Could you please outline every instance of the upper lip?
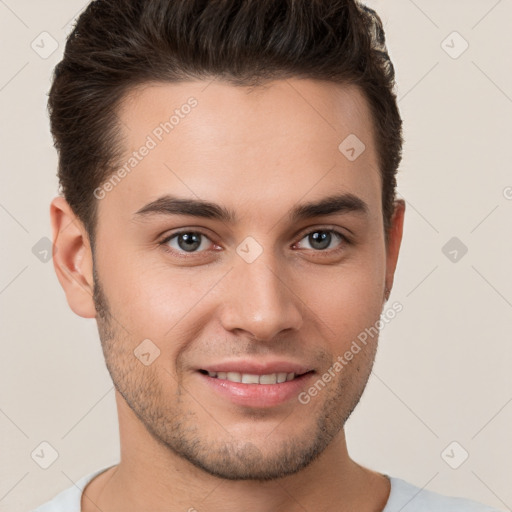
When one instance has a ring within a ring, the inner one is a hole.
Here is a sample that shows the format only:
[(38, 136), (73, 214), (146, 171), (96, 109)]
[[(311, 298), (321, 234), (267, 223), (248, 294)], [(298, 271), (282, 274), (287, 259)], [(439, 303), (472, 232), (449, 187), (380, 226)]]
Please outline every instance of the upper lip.
[(211, 372), (235, 372), (247, 374), (262, 375), (277, 373), (294, 373), (300, 375), (312, 371), (312, 367), (297, 363), (288, 361), (278, 360), (264, 362), (260, 361), (240, 360), (232, 360), (212, 364), (200, 367), (199, 369)]

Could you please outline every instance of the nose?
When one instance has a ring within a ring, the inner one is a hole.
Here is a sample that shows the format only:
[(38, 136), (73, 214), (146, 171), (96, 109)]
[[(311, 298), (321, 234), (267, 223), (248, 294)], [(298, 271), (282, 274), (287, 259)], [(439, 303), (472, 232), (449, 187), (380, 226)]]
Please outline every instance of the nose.
[(303, 323), (303, 305), (301, 300), (294, 291), (293, 283), (284, 269), (278, 269), (272, 257), (265, 257), (265, 250), (262, 255), (250, 264), (241, 259), (235, 263), (235, 267), (227, 276), (228, 282), (224, 283), (226, 292), (222, 307), (221, 322), (224, 328), (231, 332), (245, 333), (249, 336), (260, 341), (270, 341), (284, 331), (298, 331)]

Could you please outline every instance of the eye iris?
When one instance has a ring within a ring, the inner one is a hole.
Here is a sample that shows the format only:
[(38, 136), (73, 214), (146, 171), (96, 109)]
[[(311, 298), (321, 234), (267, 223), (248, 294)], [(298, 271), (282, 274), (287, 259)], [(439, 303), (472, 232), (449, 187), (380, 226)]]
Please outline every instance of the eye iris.
[[(324, 231), (318, 231), (309, 235), (310, 243), (312, 247), (317, 249), (322, 250), (326, 249), (330, 244), (332, 235), (328, 232)], [(315, 244), (321, 245), (319, 246)]]
[(183, 233), (178, 235), (178, 244), (180, 248), (186, 251), (190, 252), (195, 250), (199, 247), (201, 242), (200, 239), (201, 234), (195, 233)]

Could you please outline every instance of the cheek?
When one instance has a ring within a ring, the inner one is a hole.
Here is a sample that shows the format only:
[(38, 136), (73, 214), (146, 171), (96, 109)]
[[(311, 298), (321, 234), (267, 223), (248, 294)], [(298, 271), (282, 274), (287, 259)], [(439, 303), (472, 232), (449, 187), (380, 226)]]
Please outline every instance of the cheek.
[[(132, 339), (151, 339), (156, 342), (182, 339), (184, 332), (189, 334), (184, 337), (192, 339), (194, 335), (222, 303), (222, 297), (210, 293), (225, 273), (225, 268), (199, 265), (195, 267), (179, 267), (166, 264), (160, 256), (149, 257), (145, 254), (127, 250), (115, 250), (120, 245), (111, 245), (100, 260), (100, 278), (113, 314), (116, 318), (131, 334)], [(376, 244), (361, 248), (350, 258), (336, 265), (309, 265), (305, 268), (289, 268), (290, 286), (305, 306), (304, 317), (310, 316), (313, 323), (319, 319), (318, 328), (324, 323), (326, 339), (340, 340), (355, 336), (378, 319), (382, 309), (383, 292), (385, 272), (385, 252)]]
[[(308, 277), (308, 283), (299, 294), (308, 308), (321, 322), (325, 327), (324, 332), (333, 345), (337, 345), (337, 351), (341, 350), (343, 345), (348, 344), (369, 326), (374, 325), (379, 318), (382, 311), (385, 276), (385, 262), (384, 255), (374, 252), (365, 257), (354, 259), (352, 263), (328, 269), (319, 269)], [(315, 282), (315, 286), (310, 285)]]
[(190, 329), (193, 322), (201, 311), (201, 297), (205, 296), (218, 280), (217, 274), (200, 267), (192, 268), (179, 268), (153, 261), (149, 258), (135, 259), (120, 261), (104, 278), (106, 292), (112, 312), (131, 334), (132, 338), (142, 339), (149, 338), (158, 343), (170, 338), (176, 339), (179, 332), (186, 328)]

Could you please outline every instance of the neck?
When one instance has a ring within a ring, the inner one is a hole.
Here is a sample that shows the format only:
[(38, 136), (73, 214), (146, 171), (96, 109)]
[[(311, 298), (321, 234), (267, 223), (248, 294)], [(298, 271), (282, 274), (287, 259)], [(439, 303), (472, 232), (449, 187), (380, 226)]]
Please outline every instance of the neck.
[(320, 510), (342, 512), (356, 509), (361, 512), (382, 512), (389, 495), (389, 482), (387, 478), (355, 463), (348, 455), (344, 430), (340, 432), (318, 458), (298, 473), (270, 481), (243, 480), (239, 481), (226, 480), (210, 475), (162, 446), (151, 436), (125, 404), (119, 408), (121, 452), (121, 462), (115, 467), (106, 472), (100, 482), (84, 491), (82, 501), (83, 511), (126, 512), (145, 510), (187, 511), (232, 512), (243, 510), (247, 512), (302, 512), (306, 510)]

